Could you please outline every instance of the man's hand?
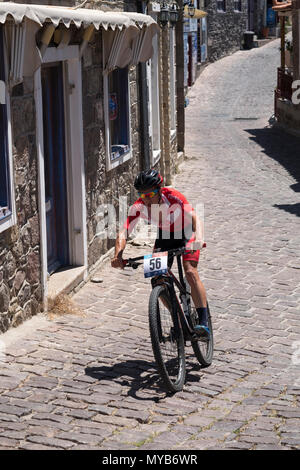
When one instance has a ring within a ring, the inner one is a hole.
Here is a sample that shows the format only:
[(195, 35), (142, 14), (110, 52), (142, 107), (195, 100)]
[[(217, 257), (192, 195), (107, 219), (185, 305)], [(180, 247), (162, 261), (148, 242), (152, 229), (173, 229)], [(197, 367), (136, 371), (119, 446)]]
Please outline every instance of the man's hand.
[(200, 250), (206, 246), (206, 243), (203, 241), (195, 241), (186, 245), (187, 250), (195, 252), (195, 251)]
[(119, 268), (124, 269), (123, 259), (119, 257), (114, 257), (111, 261), (111, 266), (114, 268)]

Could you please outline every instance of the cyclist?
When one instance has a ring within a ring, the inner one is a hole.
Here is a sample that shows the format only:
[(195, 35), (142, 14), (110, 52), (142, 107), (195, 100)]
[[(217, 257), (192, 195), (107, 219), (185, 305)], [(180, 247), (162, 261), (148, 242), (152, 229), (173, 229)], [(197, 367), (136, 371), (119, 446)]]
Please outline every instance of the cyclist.
[(186, 278), (191, 288), (191, 295), (198, 314), (199, 324), (194, 328), (198, 336), (208, 338), (209, 334), (206, 294), (204, 286), (200, 279), (197, 267), (200, 254), (200, 250), (203, 246), (202, 227), (200, 221), (192, 207), (188, 202), (184, 195), (175, 189), (162, 187), (163, 179), (157, 170), (150, 169), (137, 174), (133, 185), (138, 192), (139, 197), (130, 209), (128, 216), (123, 228), (119, 233), (116, 239), (114, 257), (111, 261), (111, 267), (124, 269), (122, 256), (127, 242), (127, 238), (140, 218), (158, 227), (158, 235), (154, 247), (154, 251), (165, 251), (185, 246), (187, 249), (182, 258)]

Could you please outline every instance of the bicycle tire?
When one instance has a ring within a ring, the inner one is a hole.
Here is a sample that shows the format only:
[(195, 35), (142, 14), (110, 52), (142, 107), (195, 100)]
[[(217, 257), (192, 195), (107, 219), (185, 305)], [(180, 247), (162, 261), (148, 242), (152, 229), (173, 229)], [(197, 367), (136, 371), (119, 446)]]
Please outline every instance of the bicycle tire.
[[(191, 341), (192, 348), (197, 359), (203, 368), (209, 367), (211, 365), (213, 358), (214, 341), (213, 334), (213, 329), (211, 317), (208, 303), (207, 302), (208, 318), (208, 326), (210, 330), (210, 337), (209, 341), (205, 342), (203, 340), (197, 339)], [(190, 323), (193, 328), (198, 322), (198, 315), (191, 296), (190, 296), (190, 310), (189, 314), (190, 318)], [(184, 279), (186, 287), (186, 289), (190, 294), (191, 290), (190, 287), (186, 279)]]
[(163, 382), (168, 391), (174, 393), (182, 390), (184, 385), (186, 372), (184, 342), (183, 333), (177, 316), (177, 312), (173, 312), (171, 301), (169, 295), (164, 286), (155, 286), (151, 293), (149, 301), (149, 323), (152, 348), (158, 371)]

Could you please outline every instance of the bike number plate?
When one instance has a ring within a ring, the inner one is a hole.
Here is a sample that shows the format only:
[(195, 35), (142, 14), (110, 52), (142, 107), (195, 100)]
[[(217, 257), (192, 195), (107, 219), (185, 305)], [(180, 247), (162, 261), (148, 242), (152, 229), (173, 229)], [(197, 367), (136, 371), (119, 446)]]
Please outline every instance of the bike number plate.
[(167, 252), (162, 252), (164, 253), (156, 253), (149, 255), (145, 255), (144, 258), (144, 277), (146, 278), (154, 276), (158, 276), (158, 275), (167, 273), (168, 269), (168, 257)]

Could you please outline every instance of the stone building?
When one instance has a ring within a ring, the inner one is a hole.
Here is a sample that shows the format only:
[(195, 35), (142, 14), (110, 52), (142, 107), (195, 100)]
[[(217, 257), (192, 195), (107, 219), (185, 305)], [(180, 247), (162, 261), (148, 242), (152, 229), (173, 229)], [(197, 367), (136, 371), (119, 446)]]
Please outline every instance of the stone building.
[(37, 313), (47, 309), (48, 300), (64, 290), (69, 291), (85, 282), (114, 244), (114, 233), (107, 237), (108, 230), (126, 196), (129, 205), (135, 196), (132, 186), (134, 175), (141, 169), (154, 166), (161, 171), (167, 184), (171, 183), (177, 164), (176, 64), (175, 31), (167, 25), (162, 31), (155, 21), (156, 14), (149, 4), (147, 12), (138, 2), (85, 2), (77, 8), (74, 1), (39, 2), (45, 5), (59, 4), (60, 9), (32, 5), (25, 8), (23, 3), (0, 2), (0, 75), (1, 146), (0, 165), (0, 331), (5, 331)]
[(247, 29), (248, 7), (248, 0), (203, 0), (202, 5), (200, 2), (200, 8), (205, 10), (208, 14), (207, 18), (208, 28), (208, 61), (214, 61), (234, 52), (241, 48), (243, 39), (243, 34)]

